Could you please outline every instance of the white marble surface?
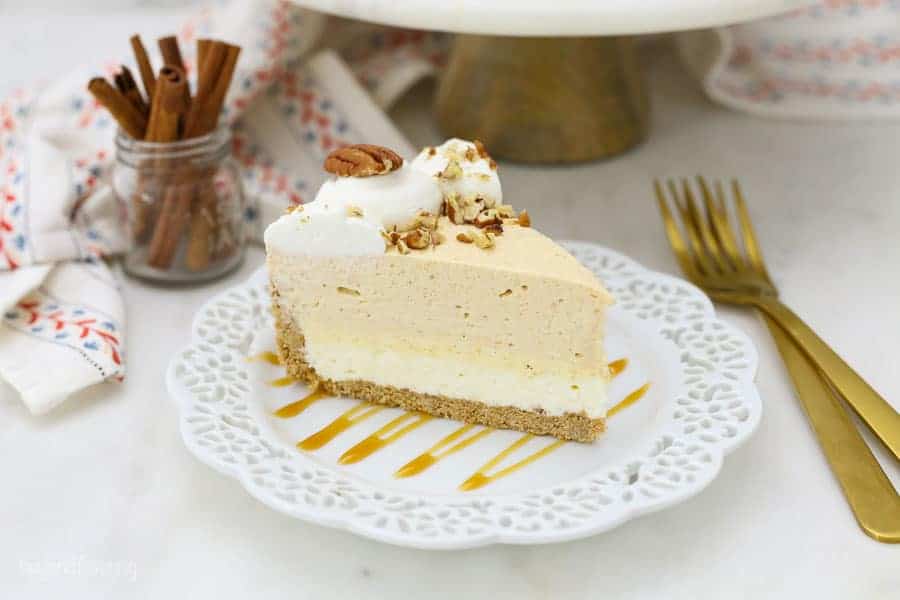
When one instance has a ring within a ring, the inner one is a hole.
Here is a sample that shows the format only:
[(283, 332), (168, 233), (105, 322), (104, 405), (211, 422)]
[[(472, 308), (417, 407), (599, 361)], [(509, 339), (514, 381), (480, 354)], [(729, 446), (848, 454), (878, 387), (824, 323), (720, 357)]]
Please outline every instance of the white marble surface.
[[(724, 309), (727, 318), (748, 332), (762, 352), (758, 383), (766, 408), (756, 436), (727, 459), (722, 475), (697, 498), (668, 511), (642, 518), (597, 538), (545, 547), (495, 547), (455, 553), (431, 553), (390, 547), (283, 517), (251, 499), (237, 483), (197, 463), (180, 444), (175, 410), (166, 395), (162, 374), (170, 355), (186, 342), (193, 312), (206, 298), (248, 275), (263, 258), (254, 248), (241, 272), (211, 286), (175, 291), (127, 281), (129, 374), (126, 382), (88, 391), (45, 419), (31, 418), (12, 395), (0, 391), (0, 461), (3, 477), (0, 511), (0, 598), (166, 597), (429, 598), (801, 598), (896, 598), (900, 583), (900, 547), (878, 544), (859, 532), (813, 438), (765, 330), (753, 315)], [(674, 59), (672, 50), (661, 41), (646, 50), (654, 102), (652, 139), (629, 155), (610, 162), (558, 168), (500, 167), (510, 199), (530, 211), (537, 225), (554, 236), (597, 241), (627, 253), (651, 268), (676, 273), (649, 191), (652, 176), (685, 174), (740, 175), (768, 260), (785, 299), (900, 409), (900, 276), (900, 179), (897, 175), (900, 123), (820, 124), (761, 120), (718, 108), (705, 100)], [(73, 61), (119, 53), (128, 34), (136, 28), (149, 37), (170, 27), (174, 19), (150, 12), (96, 16), (85, 10), (71, 20), (34, 11), (0, 17), (0, 94), (36, 75), (48, 76)], [(428, 117), (428, 89), (421, 86), (393, 112), (417, 144), (439, 139)], [(884, 461), (895, 484), (900, 482), (900, 468)]]

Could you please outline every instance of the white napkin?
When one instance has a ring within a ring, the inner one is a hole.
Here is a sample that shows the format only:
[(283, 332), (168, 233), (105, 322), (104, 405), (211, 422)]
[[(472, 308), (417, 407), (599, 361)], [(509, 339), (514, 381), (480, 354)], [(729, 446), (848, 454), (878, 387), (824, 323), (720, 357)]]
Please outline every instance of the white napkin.
[[(110, 72), (118, 62), (108, 62), (106, 68), (78, 68), (48, 87), (17, 92), (0, 103), (0, 312), (0, 377), (15, 388), (33, 414), (45, 413), (80, 389), (100, 382), (121, 380), (125, 373), (124, 331), (125, 313), (121, 293), (105, 259), (124, 249), (116, 203), (108, 181), (113, 163), (114, 120), (86, 94), (86, 83), (94, 74)], [(323, 179), (321, 165), (326, 154), (343, 143), (378, 142), (409, 156), (412, 148), (381, 111), (417, 80), (432, 73), (444, 56), (445, 35), (362, 25), (335, 19), (276, 0), (233, 0), (205, 9), (183, 26), (178, 36), (188, 70), (192, 72), (196, 37), (217, 37), (243, 47), (224, 113), (233, 130), (233, 153), (240, 166), (246, 192), (253, 202), (245, 215), (257, 239), (263, 225), (280, 215), (286, 206), (307, 200)], [(69, 218), (76, 203), (80, 205), (75, 221)], [(161, 64), (158, 54), (152, 57), (157, 69)]]
[(678, 39), (683, 58), (698, 77), (710, 98), (732, 108), (770, 117), (847, 119), (899, 117), (900, 110), (900, 2), (885, 0), (829, 0), (782, 16), (725, 28), (681, 34)]

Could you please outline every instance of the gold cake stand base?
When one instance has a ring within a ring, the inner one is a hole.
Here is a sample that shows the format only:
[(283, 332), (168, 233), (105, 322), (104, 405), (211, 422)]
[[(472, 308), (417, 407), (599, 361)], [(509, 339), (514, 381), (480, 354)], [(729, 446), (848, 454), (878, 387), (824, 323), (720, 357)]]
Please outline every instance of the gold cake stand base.
[(647, 135), (649, 104), (638, 66), (633, 37), (584, 37), (560, 38), (457, 35), (436, 95), (436, 115), (443, 132), (450, 136), (481, 140), (495, 157), (516, 161), (539, 163), (566, 163), (611, 157), (624, 152), (642, 141)]

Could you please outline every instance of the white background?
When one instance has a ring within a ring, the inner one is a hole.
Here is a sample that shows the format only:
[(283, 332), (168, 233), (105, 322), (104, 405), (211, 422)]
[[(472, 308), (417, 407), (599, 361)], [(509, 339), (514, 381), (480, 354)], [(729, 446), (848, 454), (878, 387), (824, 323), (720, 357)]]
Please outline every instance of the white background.
[[(162, 375), (169, 357), (187, 341), (192, 314), (205, 299), (249, 275), (262, 261), (262, 251), (253, 248), (241, 272), (213, 285), (182, 290), (154, 288), (131, 280), (126, 281), (128, 376), (125, 383), (100, 386), (73, 399), (49, 417), (32, 418), (8, 390), (0, 391), (0, 598), (87, 597), (153, 597), (436, 598), (897, 598), (900, 593), (900, 547), (877, 544), (859, 531), (816, 444), (765, 329), (750, 313), (725, 309), (724, 315), (754, 338), (762, 355), (758, 383), (764, 402), (763, 420), (755, 437), (727, 459), (721, 476), (694, 500), (589, 540), (542, 547), (496, 547), (453, 553), (432, 553), (391, 547), (289, 519), (254, 501), (233, 481), (201, 465), (181, 446), (175, 409), (166, 395)], [(768, 121), (728, 111), (709, 103), (680, 67), (667, 40), (655, 40), (644, 51), (654, 104), (652, 136), (644, 146), (617, 160), (572, 167), (534, 168), (500, 165), (506, 194), (517, 207), (528, 209), (536, 225), (552, 236), (596, 241), (626, 253), (650, 268), (676, 273), (651, 196), (651, 177), (673, 175), (740, 176), (771, 269), (786, 300), (899, 409), (900, 405), (900, 187), (900, 122), (833, 124)], [(0, 0), (0, 95), (31, 79), (51, 77), (74, 63), (127, 53), (127, 37), (136, 30), (148, 38), (172, 30), (179, 19), (157, 7), (179, 3), (92, 1), (74, 10), (61, 0), (37, 5)], [(391, 114), (417, 145), (440, 140), (429, 118), (428, 85), (416, 89)], [(896, 485), (900, 480), (898, 464), (882, 461)]]

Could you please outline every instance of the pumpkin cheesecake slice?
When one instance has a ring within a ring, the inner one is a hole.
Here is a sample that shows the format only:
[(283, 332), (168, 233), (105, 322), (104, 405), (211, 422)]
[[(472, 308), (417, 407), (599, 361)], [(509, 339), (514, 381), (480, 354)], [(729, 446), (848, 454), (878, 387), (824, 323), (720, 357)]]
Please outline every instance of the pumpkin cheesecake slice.
[(362, 145), (342, 149), (329, 156), (324, 166), (337, 177), (323, 185), (314, 202), (296, 208), (269, 226), (265, 236), (279, 351), (290, 375), (327, 392), (468, 422), (585, 442), (594, 441), (604, 428), (609, 374), (603, 344), (605, 310), (613, 300), (593, 274), (557, 244), (531, 227), (528, 216), (503, 203), (496, 166), (480, 144), (453, 139), (436, 148), (426, 148), (410, 165), (386, 148)]

